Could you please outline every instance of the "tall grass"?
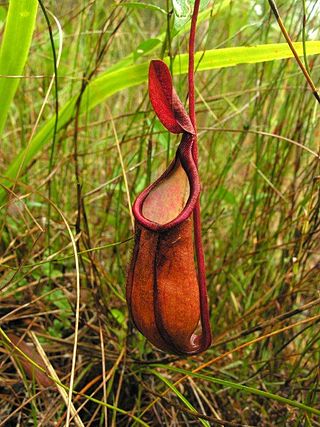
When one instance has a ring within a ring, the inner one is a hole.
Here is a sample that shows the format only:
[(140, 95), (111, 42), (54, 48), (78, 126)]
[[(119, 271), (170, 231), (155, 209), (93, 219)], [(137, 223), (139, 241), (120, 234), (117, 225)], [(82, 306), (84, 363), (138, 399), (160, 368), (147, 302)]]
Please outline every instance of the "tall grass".
[[(87, 1), (44, 2), (52, 27), (56, 53), (62, 40), (52, 13), (63, 28), (64, 40), (57, 76), (59, 95), (59, 116), (54, 155), (50, 162), (56, 110), (55, 97), (52, 87), (53, 56), (47, 23), (39, 7), (29, 53), (37, 2), (30, 5), (29, 25), (14, 29), (24, 3), (13, 0), (2, 6), (0, 65), (0, 98), (8, 104), (0, 113), (4, 117), (0, 150), (0, 244), (1, 392), (0, 425), (137, 425), (192, 425), (315, 426), (319, 424), (319, 229), (319, 109), (272, 16), (267, 1), (217, 2), (202, 11), (197, 38), (197, 50), (205, 52), (196, 75), (202, 199), (202, 218), (213, 334), (213, 348), (199, 356), (182, 360), (157, 351), (135, 330), (129, 320), (125, 300), (125, 277), (133, 243), (130, 211), (123, 176), (127, 177), (131, 201), (164, 167), (178, 141), (168, 135), (154, 117), (147, 99), (146, 72), (149, 59), (164, 56), (173, 65), (175, 84), (183, 100), (186, 94), (185, 72), (188, 22), (174, 28), (170, 2), (152, 2), (157, 8), (119, 2)], [(278, 4), (284, 23), (302, 57), (304, 53), (315, 85), (319, 88), (319, 60), (318, 1), (305, 1), (306, 21), (303, 25), (304, 3), (291, 1)], [(42, 369), (54, 380), (48, 390), (25, 375), (20, 353), (7, 338), (7, 333), (16, 334), (43, 355)], [(4, 69), (3, 50), (17, 68)], [(24, 74), (20, 82), (7, 76)]]

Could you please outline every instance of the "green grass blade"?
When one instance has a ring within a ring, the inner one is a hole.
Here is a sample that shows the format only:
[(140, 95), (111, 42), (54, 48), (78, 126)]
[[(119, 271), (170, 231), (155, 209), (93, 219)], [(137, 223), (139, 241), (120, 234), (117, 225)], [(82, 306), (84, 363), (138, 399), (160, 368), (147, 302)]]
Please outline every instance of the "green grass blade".
[[(224, 380), (220, 379), (207, 375), (196, 373), (179, 368), (171, 366), (156, 365), (155, 363), (154, 367), (158, 367), (160, 368), (167, 369), (186, 375), (206, 381), (217, 384), (234, 389), (240, 390), (244, 392), (266, 398), (271, 399), (280, 403), (288, 405), (305, 411), (310, 414), (314, 414), (320, 416), (320, 410), (311, 407), (305, 404), (271, 393), (267, 392), (251, 387), (236, 383), (228, 380)], [(155, 375), (157, 375), (155, 371), (151, 370), (147, 370)]]
[(0, 136), (3, 130), (10, 106), (18, 86), (20, 79), (5, 76), (17, 76), (22, 74), (28, 56), (35, 24), (38, 5), (37, 0), (10, 0), (9, 5), (8, 15), (0, 51), (0, 102), (1, 106), (0, 113)]
[[(289, 58), (294, 56), (286, 43), (270, 44), (249, 47), (239, 47), (209, 50), (205, 52), (197, 52), (195, 59), (196, 63), (201, 61), (197, 69), (199, 71), (209, 70), (235, 66), (241, 64), (250, 64)], [(81, 113), (89, 111), (104, 101), (109, 97), (122, 90), (139, 85), (147, 80), (149, 61), (142, 64), (120, 69), (112, 72), (107, 71), (103, 73), (88, 85), (83, 95), (80, 111)], [(35, 156), (45, 145), (52, 134), (55, 118), (53, 117), (45, 123), (32, 140), (27, 148), (21, 152), (13, 161), (4, 174), (8, 179), (1, 179), (0, 184), (10, 187), (17, 174), (20, 167), (22, 171), (33, 160)], [(61, 109), (59, 115), (58, 130), (65, 126), (72, 117), (76, 100), (74, 97)], [(186, 74), (188, 66), (188, 54), (181, 54), (176, 57), (173, 66), (174, 74)], [(308, 55), (320, 54), (320, 41), (313, 41), (305, 43), (308, 49)], [(293, 44), (299, 55), (303, 56), (303, 44), (301, 42)], [(6, 191), (0, 187), (0, 204), (4, 201)]]
[[(197, 412), (193, 405), (189, 402), (179, 390), (167, 379), (157, 372), (152, 370), (152, 373), (156, 376), (168, 386), (176, 395), (186, 406), (187, 408), (196, 414), (197, 414)], [(200, 418), (199, 419), (200, 423), (204, 426), (206, 427), (210, 427), (210, 426), (209, 422)]]

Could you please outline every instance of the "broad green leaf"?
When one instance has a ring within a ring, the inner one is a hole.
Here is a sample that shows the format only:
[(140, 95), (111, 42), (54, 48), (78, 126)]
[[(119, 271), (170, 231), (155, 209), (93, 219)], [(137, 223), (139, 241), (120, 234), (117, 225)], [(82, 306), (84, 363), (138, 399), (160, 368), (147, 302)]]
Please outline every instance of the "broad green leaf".
[(7, 20), (0, 50), (0, 102), (1, 106), (0, 113), (0, 136), (3, 130), (10, 106), (18, 86), (20, 79), (14, 77), (22, 74), (28, 55), (34, 29), (38, 4), (38, 0), (10, 0)]
[[(133, 56), (134, 62), (140, 57), (144, 55), (154, 49), (155, 47), (159, 45), (159, 39), (155, 39), (151, 38), (141, 43), (133, 53)], [(118, 67), (116, 68), (120, 68), (122, 67)]]
[[(271, 44), (248, 47), (239, 47), (209, 50), (204, 52), (197, 52), (195, 56), (195, 63), (198, 64), (197, 69), (199, 71), (209, 70), (235, 66), (241, 64), (245, 64), (258, 63), (289, 58), (294, 56), (286, 43), (279, 44)], [(124, 89), (136, 86), (147, 81), (149, 62), (146, 62), (139, 65), (123, 68), (112, 72), (106, 71), (94, 80), (89, 83), (83, 95), (80, 109), (80, 113), (89, 111), (106, 100), (107, 98)], [(1, 179), (0, 184), (10, 187), (17, 174), (21, 166), (21, 171), (28, 166), (37, 154), (45, 145), (52, 134), (55, 118), (54, 116), (45, 123), (32, 140), (27, 148), (19, 153), (19, 154), (13, 161), (4, 174), (8, 179)], [(76, 101), (76, 98), (72, 98), (60, 111), (59, 115), (58, 130), (65, 126), (72, 117)], [(183, 74), (187, 73), (188, 63), (188, 54), (181, 54), (176, 57), (173, 66), (174, 74)], [(307, 51), (308, 55), (320, 54), (320, 41), (306, 42)], [(302, 43), (294, 43), (295, 48), (300, 56), (304, 55)], [(7, 191), (0, 187), (0, 202), (3, 202)], [(169, 63), (169, 59), (165, 58), (166, 62)]]
[(2, 28), (2, 26), (5, 21), (7, 15), (7, 11), (5, 7), (1, 6), (0, 7), (0, 28)]
[[(174, 0), (172, 1), (174, 13), (174, 26), (176, 30), (180, 30), (187, 22), (191, 18), (193, 10), (194, 4), (194, 0)], [(205, 9), (208, 5), (210, 1), (211, 0), (201, 0), (200, 2), (200, 6), (199, 10), (201, 11)]]

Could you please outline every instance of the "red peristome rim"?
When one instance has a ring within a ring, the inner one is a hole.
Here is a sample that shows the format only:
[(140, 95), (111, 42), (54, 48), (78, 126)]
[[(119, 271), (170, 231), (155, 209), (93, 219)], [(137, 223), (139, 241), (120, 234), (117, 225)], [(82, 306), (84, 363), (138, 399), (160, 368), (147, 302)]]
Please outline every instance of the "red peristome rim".
[[(185, 133), (177, 150), (176, 156), (166, 171), (152, 184), (144, 190), (136, 199), (133, 206), (133, 213), (138, 223), (145, 228), (152, 231), (158, 232), (170, 230), (184, 221), (191, 216), (199, 196), (200, 192), (200, 184), (198, 172), (192, 154), (192, 147), (194, 139), (193, 135)], [(190, 196), (182, 212), (173, 220), (165, 224), (159, 224), (148, 219), (143, 216), (142, 211), (143, 204), (146, 198), (155, 187), (170, 174), (175, 165), (177, 160), (179, 160), (187, 175), (190, 187)]]

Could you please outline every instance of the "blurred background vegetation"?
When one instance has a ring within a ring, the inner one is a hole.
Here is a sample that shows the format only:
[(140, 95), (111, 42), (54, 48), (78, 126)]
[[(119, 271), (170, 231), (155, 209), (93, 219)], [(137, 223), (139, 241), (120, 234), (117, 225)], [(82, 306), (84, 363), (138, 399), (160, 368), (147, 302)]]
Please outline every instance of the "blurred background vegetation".
[[(25, 67), (5, 121), (0, 148), (0, 324), (0, 425), (45, 426), (79, 425), (92, 426), (187, 426), (191, 425), (320, 426), (319, 377), (319, 306), (320, 232), (319, 109), (294, 59), (245, 64), (196, 73), (197, 112), (202, 186), (202, 225), (214, 345), (204, 354), (183, 360), (163, 353), (151, 346), (130, 323), (125, 300), (125, 279), (134, 239), (129, 205), (138, 193), (165, 168), (179, 140), (169, 135), (155, 118), (148, 101), (147, 82), (112, 92), (125, 79), (134, 78), (132, 66), (147, 63), (150, 59), (169, 56), (172, 63), (187, 51), (189, 10), (178, 10), (186, 1), (132, 2), (104, 0), (43, 1), (50, 27), (40, 6)], [(285, 42), (266, 0), (217, 1), (205, 1), (197, 33), (197, 51)], [(319, 25), (320, 2), (315, 0), (279, 1), (278, 8), (293, 41), (320, 40)], [(29, 373), (33, 365), (12, 346), (16, 337), (19, 349), (39, 364), (35, 352), (44, 352), (41, 364), (61, 387)], [(306, 56), (314, 83), (319, 87), (319, 56)], [(186, 100), (186, 74), (175, 74), (174, 80), (181, 99)], [(0, 1), (0, 36), (3, 40), (9, 1)], [(10, 55), (17, 53), (22, 41), (11, 39)], [(55, 80), (51, 30), (58, 64)], [(36, 137), (40, 141), (36, 149), (28, 151)], [(8, 171), (13, 163), (19, 166), (8, 178)], [(99, 76), (109, 71), (112, 75), (99, 82)], [(70, 385), (76, 391), (67, 404)], [(58, 108), (60, 124), (54, 119)], [(104, 85), (110, 85), (108, 97)]]

